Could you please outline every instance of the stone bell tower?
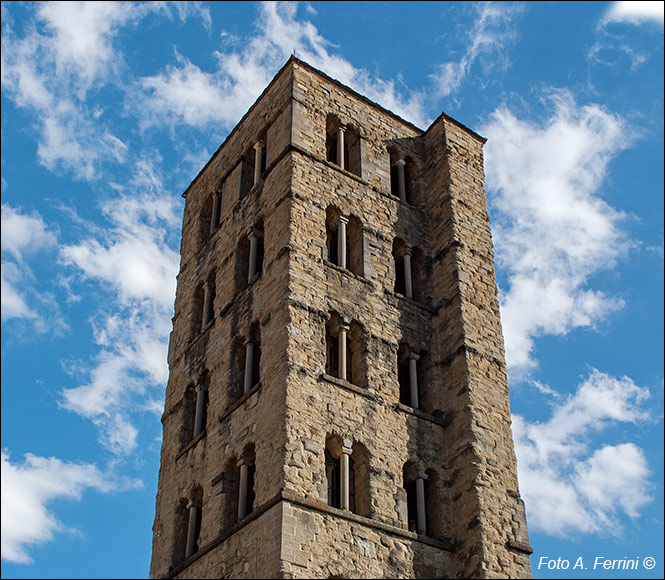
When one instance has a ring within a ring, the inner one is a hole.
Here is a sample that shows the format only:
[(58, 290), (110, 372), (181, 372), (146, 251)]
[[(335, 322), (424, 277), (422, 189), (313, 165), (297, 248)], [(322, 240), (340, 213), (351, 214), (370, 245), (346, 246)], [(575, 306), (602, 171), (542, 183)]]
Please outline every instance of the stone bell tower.
[(531, 577), (525, 511), (518, 490), (503, 347), (485, 192), (481, 137), (443, 113), (424, 131), (292, 56), (186, 190), (180, 268), (168, 360), (170, 369), (163, 419), (163, 439), (150, 574), (155, 578), (467, 578)]

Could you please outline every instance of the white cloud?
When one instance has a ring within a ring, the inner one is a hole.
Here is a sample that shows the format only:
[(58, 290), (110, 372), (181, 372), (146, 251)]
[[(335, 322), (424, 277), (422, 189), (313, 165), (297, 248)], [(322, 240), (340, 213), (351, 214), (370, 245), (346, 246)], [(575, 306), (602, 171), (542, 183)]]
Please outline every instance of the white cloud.
[(98, 282), (104, 290), (110, 290), (115, 297), (105, 308), (99, 310), (94, 321), (95, 341), (100, 349), (89, 372), (89, 380), (78, 386), (64, 390), (62, 402), (64, 407), (94, 422), (99, 427), (102, 444), (115, 454), (128, 454), (136, 447), (138, 432), (134, 424), (137, 414), (143, 413), (144, 399), (152, 389), (164, 387), (167, 379), (166, 353), (175, 293), (175, 280), (179, 264), (179, 255), (168, 246), (167, 234), (179, 224), (175, 199), (149, 192), (161, 190), (161, 178), (149, 163), (139, 160), (133, 182), (147, 188), (148, 193), (123, 194), (103, 206), (102, 210), (111, 222), (111, 228), (96, 231), (97, 235), (61, 249), (61, 258), (64, 264), (75, 267), (80, 277)]
[(62, 406), (92, 421), (100, 429), (100, 443), (113, 453), (126, 456), (135, 449), (139, 432), (135, 424), (144, 414), (147, 399), (155, 394), (163, 399), (163, 388), (168, 378), (167, 356), (168, 338), (171, 328), (169, 312), (147, 299), (130, 305), (113, 314), (100, 314), (101, 324), (95, 333), (95, 341), (100, 350), (93, 363), (93, 368), (85, 373), (90, 375), (90, 382), (62, 391)]
[(39, 129), (38, 158), (51, 171), (63, 170), (72, 172), (78, 179), (91, 181), (100, 178), (100, 168), (105, 164), (123, 163), (128, 148), (125, 142), (108, 129), (107, 115), (88, 98), (90, 91), (111, 83), (123, 87), (122, 72), (126, 72), (122, 50), (116, 46), (117, 36), (124, 27), (133, 26), (148, 16), (161, 15), (170, 19), (176, 16), (182, 20), (190, 16), (201, 17), (205, 25), (210, 26), (210, 12), (196, 3), (132, 2), (56, 2), (36, 3), (32, 22), (25, 26), (26, 34), (19, 38), (12, 29), (12, 18), (2, 18), (2, 91), (19, 106), (29, 108), (35, 115)]
[(473, 5), (477, 13), (475, 22), (468, 32), (468, 42), (463, 55), (458, 61), (452, 61), (444, 63), (438, 66), (438, 72), (432, 76), (440, 96), (444, 97), (456, 92), (470, 73), (472, 66), (477, 62), (481, 62), (486, 70), (498, 66), (507, 67), (507, 62), (504, 52), (505, 46), (516, 39), (516, 31), (512, 25), (515, 17), (522, 12), (522, 5), (517, 3), (493, 2), (481, 2)]
[(8, 262), (2, 262), (0, 279), (1, 289), (1, 318), (3, 322), (13, 318), (22, 319), (30, 319), (34, 320), (39, 318), (36, 312), (28, 306), (27, 302), (28, 298), (18, 289), (22, 282), (22, 275), (16, 264)]
[(56, 75), (61, 76), (70, 74), (74, 75), (80, 91), (85, 91), (96, 79), (105, 77), (119, 62), (119, 58), (112, 45), (112, 41), (118, 27), (137, 16), (134, 4), (122, 2), (78, 2), (59, 1), (41, 3), (38, 8), (37, 17), (51, 34), (47, 36), (53, 51)]
[(393, 82), (374, 78), (362, 69), (357, 69), (346, 60), (331, 51), (332, 47), (311, 22), (297, 19), (298, 3), (280, 2), (263, 2), (257, 25), (259, 30), (257, 35), (245, 41), (240, 51), (216, 52), (218, 68), (208, 73), (185, 58), (178, 56), (178, 64), (157, 75), (142, 78), (140, 89), (142, 93), (137, 106), (142, 111), (142, 123), (149, 125), (159, 125), (165, 123), (181, 123), (201, 127), (213, 122), (222, 123), (227, 129), (234, 125), (261, 93), (278, 70), (292, 54), (307, 62), (416, 124), (426, 125), (423, 94), (415, 93), (406, 98), (399, 94)]
[(1, 207), (1, 218), (0, 235), (2, 252), (8, 252), (17, 262), (21, 262), (23, 252), (32, 251), (55, 244), (57, 239), (54, 234), (48, 230), (46, 225), (40, 215), (36, 211), (29, 215), (23, 213), (7, 204), (3, 203)]
[(535, 337), (546, 334), (564, 334), (575, 328), (592, 326), (608, 314), (622, 306), (622, 301), (586, 286), (591, 275), (605, 268), (612, 267), (628, 248), (628, 241), (618, 225), (624, 216), (604, 201), (599, 194), (611, 160), (619, 151), (628, 146), (631, 137), (622, 120), (596, 105), (578, 107), (567, 92), (554, 92), (549, 99), (552, 109), (550, 118), (542, 125), (519, 119), (506, 108), (497, 109), (481, 132), (489, 138), (485, 148), (486, 183), (493, 220), (493, 234), (498, 264), (508, 277), (500, 298), (507, 362), (512, 372), (525, 372), (537, 365), (533, 357)]
[(54, 501), (64, 498), (80, 501), (85, 490), (92, 489), (102, 492), (107, 492), (127, 486), (137, 487), (137, 482), (119, 484), (103, 473), (95, 465), (67, 462), (53, 457), (47, 458), (26, 453), (23, 463), (11, 463), (8, 452), (3, 450), (1, 456), (2, 493), (1, 497), (2, 559), (13, 563), (30, 564), (32, 560), (28, 553), (28, 547), (52, 541), (56, 532), (68, 531), (67, 527), (58, 520), (49, 505)]
[(1, 318), (4, 322), (13, 319), (22, 319), (30, 322), (33, 330), (39, 333), (62, 331), (66, 326), (60, 315), (59, 308), (50, 294), (37, 288), (35, 278), (27, 263), (28, 257), (56, 246), (57, 240), (56, 234), (49, 230), (42, 218), (37, 212), (26, 214), (15, 208), (3, 203), (1, 207), (1, 218), (0, 235), (2, 252), (1, 275), (0, 273), (2, 295), (1, 306)]
[(604, 445), (596, 449), (589, 448), (592, 435), (619, 423), (638, 423), (650, 420), (644, 406), (650, 394), (647, 389), (637, 386), (629, 377), (615, 378), (593, 369), (589, 376), (578, 388), (576, 392), (554, 408), (550, 418), (544, 422), (529, 422), (519, 415), (512, 416), (520, 486), (526, 503), (530, 527), (557, 536), (576, 532), (602, 534), (618, 534), (622, 530), (617, 517), (623, 513), (632, 519), (638, 517), (640, 509), (650, 501), (647, 463), (642, 451), (635, 444)]
[(175, 289), (175, 277), (179, 263), (179, 254), (168, 247), (165, 234), (179, 222), (176, 212), (177, 206), (173, 199), (163, 195), (142, 194), (121, 196), (104, 205), (102, 210), (114, 225), (104, 233), (103, 239), (90, 238), (77, 244), (63, 247), (60, 253), (65, 264), (77, 266), (87, 277), (104, 281), (117, 291), (122, 304), (127, 304), (132, 300), (150, 300), (165, 308), (172, 308)]
[(663, 1), (640, 1), (632, 0), (630, 1), (622, 1), (612, 2), (607, 11), (603, 19), (603, 23), (616, 22), (622, 22), (634, 24), (641, 24), (650, 22), (663, 24), (665, 10)]

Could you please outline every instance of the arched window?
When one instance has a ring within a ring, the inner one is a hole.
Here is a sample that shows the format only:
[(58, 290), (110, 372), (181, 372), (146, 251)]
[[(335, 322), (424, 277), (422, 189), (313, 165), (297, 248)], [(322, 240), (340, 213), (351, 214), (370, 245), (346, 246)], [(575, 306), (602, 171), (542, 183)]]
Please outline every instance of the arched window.
[(355, 511), (355, 473), (352, 455), (352, 442), (347, 439), (342, 439), (338, 436), (334, 435), (328, 437), (326, 441), (325, 458), (325, 475), (328, 493), (328, 504), (332, 507), (351, 511)]
[(440, 477), (437, 471), (433, 469), (426, 469), (427, 478), (424, 483), (425, 501), (427, 512), (427, 534), (431, 537), (438, 539), (443, 538), (446, 534), (445, 526), (446, 522), (444, 507), (447, 503), (445, 496), (444, 486), (441, 484)]
[(371, 503), (369, 479), (369, 456), (365, 446), (357, 442), (353, 443), (348, 439), (343, 439), (336, 435), (327, 437), (325, 452), (325, 481), (327, 488), (327, 497), (328, 505), (340, 509), (345, 509), (362, 516), (371, 517)]
[(259, 276), (263, 271), (265, 254), (264, 237), (264, 230), (263, 221), (259, 220), (249, 233), (250, 244), (249, 267), (248, 278), (250, 282), (255, 277)]
[(222, 524), (222, 529), (226, 532), (230, 531), (234, 525), (245, 518), (253, 512), (255, 501), (255, 479), (256, 461), (254, 444), (248, 444), (240, 455), (232, 457), (225, 463), (223, 472), (214, 480), (221, 482), (220, 491), (223, 495)]
[(346, 226), (348, 219), (341, 215), (340, 210), (333, 206), (329, 206), (326, 211), (326, 245), (327, 253), (326, 257), (329, 262), (341, 267), (346, 267), (348, 251), (347, 237), (346, 232)]
[(254, 186), (255, 172), (255, 150), (252, 144), (250, 145), (241, 156), (240, 163), (240, 178), (239, 199), (244, 199)]
[(340, 267), (347, 269), (357, 275), (364, 276), (364, 234), (361, 220), (355, 216), (346, 217), (335, 206), (329, 206), (326, 211), (326, 253), (325, 258), (330, 262)]
[(214, 318), (214, 303), (216, 295), (216, 291), (215, 272), (213, 271), (208, 277), (203, 287), (202, 324), (202, 328), (205, 328)]
[(187, 386), (181, 403), (182, 407), (181, 412), (181, 419), (179, 427), (179, 443), (182, 448), (189, 443), (193, 438), (194, 421), (196, 406), (196, 384), (193, 382)]
[(341, 505), (341, 485), (340, 481), (341, 475), (340, 458), (333, 456), (329, 448), (326, 446), (325, 453), (325, 469), (327, 485), (327, 497), (328, 505), (339, 509)]
[[(347, 333), (349, 328), (349, 321), (339, 316), (339, 314), (333, 312), (330, 317), (326, 325), (326, 374), (336, 378), (340, 378), (345, 380), (348, 375), (348, 360), (345, 353), (349, 351), (349, 341)], [(340, 355), (344, 353), (344, 359), (345, 363), (343, 368), (340, 367)], [(344, 337), (340, 339), (340, 332), (344, 332)]]
[(348, 125), (345, 133), (346, 155), (347, 157), (345, 165), (346, 170), (360, 177), (362, 176), (361, 157), (361, 138), (360, 133), (357, 127), (350, 125)]
[(361, 139), (359, 130), (355, 127), (346, 125), (335, 115), (331, 114), (327, 116), (326, 125), (326, 160), (358, 176), (362, 176), (361, 161)]
[(198, 552), (200, 548), (199, 544), (202, 522), (202, 488), (198, 486), (194, 488), (190, 499), (186, 506), (187, 512), (187, 526), (186, 539), (185, 558), (188, 558)]
[(254, 509), (255, 497), (255, 476), (256, 464), (255, 449), (253, 444), (249, 444), (245, 448), (239, 458), (237, 463), (239, 475), (238, 504), (238, 521), (240, 521), (252, 513)]
[(427, 496), (430, 485), (429, 481), (429, 474), (423, 471), (419, 471), (414, 463), (407, 461), (403, 468), (403, 487), (406, 497), (406, 502), (407, 506), (406, 515), (407, 521), (403, 523), (408, 527), (409, 531), (424, 535), (428, 534), (428, 511)]
[(363, 327), (357, 321), (352, 321), (350, 325), (348, 339), (347, 367), (351, 375), (347, 374), (347, 380), (353, 384), (360, 387), (367, 387), (367, 381), (366, 354), (367, 349), (365, 335)]
[(398, 351), (397, 360), (397, 367), (399, 387), (399, 400), (402, 404), (419, 409), (418, 403), (419, 399), (417, 365), (418, 357), (411, 349), (408, 345), (401, 344)]
[(251, 153), (254, 157), (254, 164), (253, 186), (254, 186), (261, 180), (266, 169), (266, 133), (264, 133), (252, 146), (253, 151)]
[(330, 162), (344, 167), (344, 156), (340, 157), (340, 148), (344, 151), (344, 146), (340, 145), (338, 149), (338, 144), (340, 137), (340, 132), (342, 132), (342, 139), (345, 128), (337, 116), (329, 114), (326, 120), (326, 159)]
[(254, 281), (263, 272), (264, 258), (264, 242), (263, 221), (259, 220), (255, 226), (247, 230), (246, 235), (239, 240), (236, 252), (236, 263), (235, 270), (236, 292), (241, 291)]
[(427, 302), (427, 298), (430, 294), (429, 279), (425, 254), (420, 248), (414, 247), (411, 250), (411, 261), (412, 295), (413, 299), (419, 302)]
[(192, 308), (190, 317), (191, 327), (191, 336), (193, 338), (199, 335), (203, 326), (203, 316), (205, 292), (204, 285), (205, 284), (201, 283), (196, 286), (192, 300)]
[(372, 517), (372, 509), (370, 479), (369, 454), (367, 449), (362, 443), (354, 442), (352, 447), (351, 464), (353, 468), (351, 487), (353, 494), (353, 506), (349, 509), (357, 514), (366, 517)]
[(411, 203), (413, 186), (412, 180), (413, 168), (413, 163), (411, 159), (396, 151), (390, 151), (391, 175), (391, 194), (399, 198), (402, 203)]
[(186, 554), (189, 511), (187, 507), (189, 503), (189, 498), (183, 497), (176, 502), (173, 534), (173, 543), (171, 549), (171, 564), (174, 568), (181, 564), (186, 559)]
[(213, 194), (210, 201), (211, 207), (210, 216), (211, 214), (210, 223), (210, 229), (209, 231), (210, 235), (213, 235), (219, 226), (221, 218), (222, 190), (221, 184), (220, 186)]
[(394, 292), (406, 296), (407, 294), (407, 282), (404, 257), (408, 249), (404, 241), (400, 238), (394, 238), (392, 253), (394, 264)]
[(245, 351), (244, 349), (243, 382), (243, 393), (249, 392), (260, 380), (260, 360), (261, 356), (260, 339), (260, 331), (259, 326), (256, 322), (252, 327), (249, 334), (249, 339), (244, 343)]
[(419, 248), (411, 248), (400, 238), (395, 238), (393, 242), (392, 254), (394, 263), (394, 292), (417, 301), (424, 301), (429, 293), (429, 286), (424, 253)]
[(208, 379), (207, 372), (202, 374), (196, 382), (190, 383), (185, 392), (182, 402), (182, 418), (180, 426), (179, 440), (182, 447), (202, 433), (206, 430), (208, 399)]
[(193, 431), (192, 435), (194, 439), (206, 430), (207, 424), (208, 396), (208, 383), (207, 376), (203, 375), (198, 381), (195, 388), (195, 409), (193, 423)]
[(223, 506), (221, 511), (222, 515), (222, 531), (227, 534), (238, 521), (239, 477), (238, 457), (235, 456), (228, 459), (224, 465), (223, 471), (217, 478), (221, 483), (222, 502)]
[(345, 317), (333, 312), (326, 325), (325, 339), (326, 343), (326, 374), (361, 387), (366, 387), (366, 347), (364, 330), (360, 324)]
[(243, 336), (236, 336), (233, 340), (231, 351), (230, 378), (232, 379), (228, 381), (229, 390), (228, 395), (227, 408), (234, 404), (244, 393), (244, 377), (246, 350), (246, 338)]
[(360, 276), (364, 276), (364, 238), (362, 222), (357, 216), (350, 216), (348, 221), (347, 232), (347, 268), (353, 273)]

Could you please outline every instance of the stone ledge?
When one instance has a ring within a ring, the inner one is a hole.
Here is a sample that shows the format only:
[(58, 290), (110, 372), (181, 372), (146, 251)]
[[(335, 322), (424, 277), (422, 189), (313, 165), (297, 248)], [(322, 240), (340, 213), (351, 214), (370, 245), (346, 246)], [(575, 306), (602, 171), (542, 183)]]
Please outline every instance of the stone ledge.
[(163, 578), (174, 578), (200, 558), (204, 556), (247, 525), (258, 518), (282, 500), (281, 494), (278, 494), (262, 505), (255, 509), (242, 520), (238, 522), (227, 531), (222, 533), (216, 538), (200, 549), (194, 554), (188, 558), (179, 565), (169, 571)]
[(530, 545), (514, 540), (510, 540), (506, 543), (506, 547), (509, 549), (530, 555), (532, 554), (534, 550)]
[(262, 382), (258, 382), (246, 393), (244, 393), (241, 397), (228, 407), (226, 411), (219, 416), (218, 421), (220, 423), (224, 422), (228, 416), (232, 414), (235, 410), (245, 403), (252, 395), (259, 392), (262, 386)]
[(456, 548), (455, 541), (449, 537), (439, 540), (415, 533), (396, 526), (365, 517), (343, 510), (331, 507), (321, 502), (302, 498), (290, 490), (281, 490), (278, 494), (254, 510), (242, 520), (210, 542), (180, 564), (168, 572), (163, 578), (174, 578), (199, 559), (204, 556), (246, 526), (261, 516), (280, 502), (286, 502), (299, 507), (342, 519), (386, 533), (453, 553)]
[(175, 459), (176, 463), (179, 459), (179, 458), (188, 453), (188, 451), (196, 446), (200, 441), (206, 437), (207, 430), (203, 430), (201, 433), (194, 438), (188, 443), (176, 454)]
[(344, 380), (324, 373), (319, 375), (318, 380), (328, 382), (357, 394), (373, 400), (378, 400), (381, 398), (375, 393), (374, 389), (363, 388)]
[[(372, 389), (359, 387), (349, 382), (324, 373), (319, 375), (318, 380), (330, 383), (364, 397), (388, 406), (385, 400)], [(444, 428), (446, 427), (446, 422), (445, 418), (430, 414), (418, 409), (411, 408), (401, 403), (390, 406), (396, 412), (400, 412), (412, 415), (420, 419), (428, 421)]]
[(289, 490), (284, 490), (281, 495), (282, 500), (300, 507), (328, 515), (334, 516), (361, 525), (368, 527), (406, 539), (419, 542), (433, 547), (451, 552), (455, 552), (455, 543), (453, 539), (449, 538), (439, 540), (370, 518), (358, 515), (352, 512), (340, 509), (334, 508), (320, 501), (306, 499), (301, 497)]
[(436, 424), (442, 427), (446, 427), (445, 419), (436, 415), (430, 414), (423, 411), (409, 406), (401, 403), (396, 403), (398, 404), (394, 407), (397, 411), (413, 415), (419, 418)]
[(371, 287), (371, 288), (375, 288), (376, 284), (370, 280), (361, 275), (356, 274), (347, 268), (344, 268), (335, 264), (324, 258), (322, 263), (327, 267), (341, 274), (348, 276), (361, 282)]

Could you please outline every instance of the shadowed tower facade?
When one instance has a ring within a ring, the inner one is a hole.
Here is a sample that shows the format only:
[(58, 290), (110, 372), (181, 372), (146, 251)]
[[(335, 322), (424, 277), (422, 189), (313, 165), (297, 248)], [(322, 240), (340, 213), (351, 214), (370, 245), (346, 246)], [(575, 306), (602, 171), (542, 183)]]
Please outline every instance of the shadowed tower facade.
[(292, 56), (186, 190), (180, 268), (168, 360), (170, 372), (163, 418), (163, 439), (150, 574), (155, 578), (288, 578), (531, 577), (524, 506), (518, 488), (503, 347), (484, 183), (481, 137), (443, 113), (424, 131)]

